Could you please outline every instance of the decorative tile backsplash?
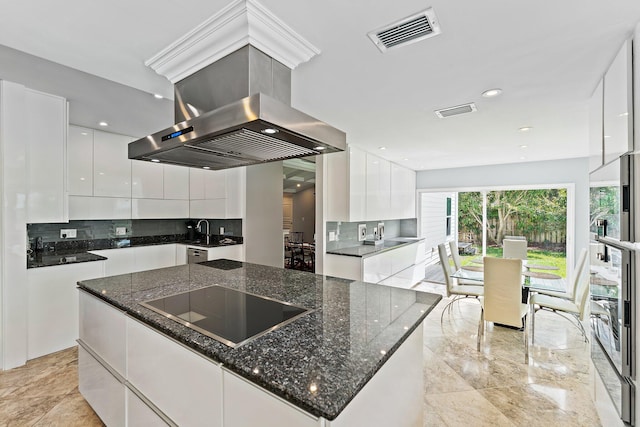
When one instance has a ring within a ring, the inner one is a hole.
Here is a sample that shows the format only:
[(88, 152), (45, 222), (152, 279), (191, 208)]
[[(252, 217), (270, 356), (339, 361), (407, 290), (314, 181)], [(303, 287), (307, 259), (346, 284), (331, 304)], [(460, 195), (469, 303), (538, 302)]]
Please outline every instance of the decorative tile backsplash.
[[(197, 219), (151, 219), (129, 220), (76, 220), (65, 223), (45, 223), (27, 224), (27, 236), (30, 241), (41, 236), (43, 243), (54, 242), (67, 242), (85, 240), (116, 239), (166, 235), (185, 235), (187, 231), (187, 222), (197, 222)], [(224, 234), (230, 236), (242, 236), (242, 219), (209, 219), (210, 229), (210, 234), (219, 234), (220, 227), (224, 227)], [(64, 239), (59, 236), (62, 229), (75, 229), (77, 234), (75, 238)], [(115, 233), (118, 228), (124, 228), (124, 234)]]
[[(362, 242), (358, 240), (358, 224), (365, 224), (367, 229), (366, 238), (372, 240), (374, 228), (378, 228), (378, 224), (384, 223), (384, 238), (403, 237), (417, 237), (417, 219), (411, 219), (376, 221), (342, 222), (326, 222), (326, 228), (327, 234), (325, 238), (325, 246), (327, 251), (360, 245)], [(331, 241), (332, 235), (335, 240)]]

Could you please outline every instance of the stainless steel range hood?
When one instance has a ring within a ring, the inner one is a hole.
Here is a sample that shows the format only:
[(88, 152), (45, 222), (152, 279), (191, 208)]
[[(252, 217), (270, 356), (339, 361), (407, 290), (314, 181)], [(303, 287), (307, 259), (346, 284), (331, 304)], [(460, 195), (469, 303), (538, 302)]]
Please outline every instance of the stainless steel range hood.
[(290, 69), (252, 46), (246, 46), (180, 81), (175, 84), (175, 116), (177, 124), (129, 144), (129, 158), (216, 170), (341, 151), (347, 146), (345, 133), (290, 106)]

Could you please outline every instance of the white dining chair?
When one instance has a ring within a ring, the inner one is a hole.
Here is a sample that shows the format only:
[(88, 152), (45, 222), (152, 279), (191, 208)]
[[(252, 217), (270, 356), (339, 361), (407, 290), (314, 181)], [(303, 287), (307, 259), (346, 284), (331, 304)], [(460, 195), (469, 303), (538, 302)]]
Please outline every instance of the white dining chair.
[(583, 274), (585, 274), (587, 270), (587, 259), (588, 253), (587, 249), (583, 248), (579, 255), (566, 291), (557, 291), (542, 289), (531, 290), (538, 293), (561, 298), (569, 300), (573, 300), (577, 289)]
[(568, 300), (564, 298), (536, 293), (531, 294), (529, 300), (530, 307), (532, 344), (534, 343), (535, 335), (535, 316), (537, 311), (542, 310), (546, 310), (555, 313), (568, 320), (579, 329), (584, 338), (585, 342), (589, 342), (582, 321), (585, 320), (587, 311), (589, 291), (590, 277), (586, 274), (582, 274), (579, 281), (576, 291), (572, 300)]
[(513, 240), (509, 239), (503, 239), (503, 258), (510, 258), (523, 260), (527, 260), (527, 241), (522, 239), (517, 239)]
[(524, 335), (525, 357), (525, 363), (528, 363), (528, 336), (526, 324), (526, 318), (528, 310), (527, 304), (522, 304), (522, 260), (490, 257), (484, 257), (484, 295), (480, 300), (482, 306), (477, 339), (477, 350), (480, 352), (485, 330), (485, 322), (491, 322), (523, 329)]
[(477, 298), (482, 295), (484, 291), (483, 287), (479, 281), (477, 285), (459, 284), (455, 279), (451, 277), (453, 273), (449, 262), (449, 258), (444, 244), (439, 244), (438, 247), (439, 257), (443, 272), (446, 286), (447, 297), (453, 297), (451, 301), (444, 307), (441, 316), (441, 322), (442, 322), (445, 311), (450, 310), (453, 303), (462, 298), (469, 298), (467, 297)]
[[(454, 241), (449, 241), (449, 245), (450, 249), (451, 257), (453, 261), (455, 271), (466, 268), (462, 265), (462, 261), (458, 249), (458, 244)], [(470, 285), (481, 286), (484, 284), (479, 281), (471, 280), (457, 279), (457, 283), (460, 285)], [(472, 268), (466, 267), (471, 270), (478, 271), (479, 267), (475, 266)]]

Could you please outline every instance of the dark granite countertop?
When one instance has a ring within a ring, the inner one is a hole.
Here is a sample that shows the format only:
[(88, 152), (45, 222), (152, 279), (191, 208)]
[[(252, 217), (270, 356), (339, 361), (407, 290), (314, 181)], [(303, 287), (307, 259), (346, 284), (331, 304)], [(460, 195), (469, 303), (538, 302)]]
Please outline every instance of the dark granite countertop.
[(69, 251), (43, 252), (32, 253), (27, 256), (27, 268), (34, 268), (52, 266), (71, 264), (105, 260), (108, 258), (87, 252), (80, 252), (71, 250)]
[(378, 245), (361, 245), (331, 250), (327, 250), (326, 253), (329, 254), (357, 257), (366, 257), (379, 254), (379, 253), (394, 249), (424, 240), (423, 238), (405, 237), (384, 239), (382, 244)]
[(243, 236), (234, 236), (212, 235), (209, 245), (200, 240), (186, 240), (183, 234), (178, 235), (144, 236), (140, 237), (86, 240), (71, 240), (58, 243), (41, 252), (35, 252), (27, 255), (27, 269), (85, 262), (106, 260), (106, 257), (91, 253), (90, 251), (168, 244), (177, 243), (204, 248), (208, 248), (243, 244)]
[[(442, 297), (439, 295), (336, 278), (305, 272), (230, 261), (231, 269), (221, 268), (218, 260), (78, 282), (80, 288), (111, 304), (247, 379), (314, 415), (333, 420), (420, 324)], [(292, 322), (234, 349), (196, 331), (141, 306), (142, 302), (214, 284), (219, 285), (282, 301), (313, 310)], [(377, 304), (366, 304), (374, 299)]]

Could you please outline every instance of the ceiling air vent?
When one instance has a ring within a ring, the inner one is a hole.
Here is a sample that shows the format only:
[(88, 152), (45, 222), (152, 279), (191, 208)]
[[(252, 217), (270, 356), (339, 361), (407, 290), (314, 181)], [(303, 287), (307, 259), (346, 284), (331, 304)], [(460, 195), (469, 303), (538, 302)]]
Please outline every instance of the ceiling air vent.
[(474, 103), (468, 103), (470, 104), (465, 104), (453, 107), (446, 108), (434, 111), (439, 118), (445, 118), (461, 114), (469, 113), (477, 111), (477, 109)]
[(369, 38), (374, 42), (381, 52), (385, 52), (389, 49), (399, 47), (425, 39), (440, 34), (441, 30), (436, 17), (435, 13), (431, 7), (427, 10), (420, 12), (396, 22), (368, 33)]

